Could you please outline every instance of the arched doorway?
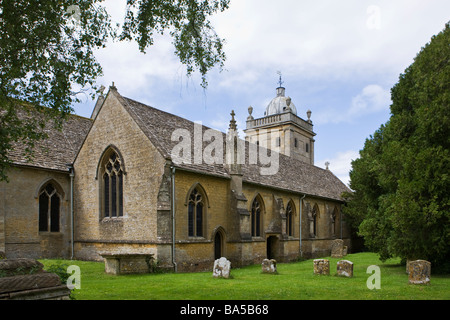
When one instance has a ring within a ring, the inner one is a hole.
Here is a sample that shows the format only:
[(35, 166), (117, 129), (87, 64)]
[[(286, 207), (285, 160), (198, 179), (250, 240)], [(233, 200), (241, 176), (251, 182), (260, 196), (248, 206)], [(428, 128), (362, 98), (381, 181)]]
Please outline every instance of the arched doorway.
[(217, 231), (214, 238), (214, 258), (215, 260), (220, 259), (223, 255), (223, 239), (222, 235), (220, 231)]
[(275, 236), (269, 236), (267, 239), (267, 259), (276, 259), (277, 254), (278, 249), (277, 251), (278, 238)]

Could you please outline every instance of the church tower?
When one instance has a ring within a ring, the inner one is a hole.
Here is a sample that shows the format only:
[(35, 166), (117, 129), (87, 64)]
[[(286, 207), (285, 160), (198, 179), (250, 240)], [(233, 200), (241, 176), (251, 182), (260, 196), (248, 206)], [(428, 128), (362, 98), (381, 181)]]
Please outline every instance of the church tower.
[(285, 155), (313, 165), (314, 163), (314, 136), (316, 135), (313, 130), (313, 125), (311, 119), (311, 112), (309, 109), (306, 113), (308, 120), (303, 119), (297, 115), (297, 109), (290, 97), (285, 97), (285, 89), (282, 85), (281, 76), (280, 77), (280, 85), (276, 90), (276, 95), (265, 109), (264, 117), (256, 119), (252, 116), (253, 110), (252, 106), (248, 108), (249, 114), (246, 122), (245, 137), (246, 141), (274, 150)]

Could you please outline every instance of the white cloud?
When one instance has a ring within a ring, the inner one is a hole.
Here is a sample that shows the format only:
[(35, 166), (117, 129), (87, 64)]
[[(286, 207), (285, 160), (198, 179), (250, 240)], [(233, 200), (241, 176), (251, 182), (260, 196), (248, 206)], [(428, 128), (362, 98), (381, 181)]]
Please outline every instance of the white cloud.
[(390, 92), (382, 88), (381, 86), (372, 84), (367, 86), (363, 88), (362, 92), (352, 99), (352, 103), (347, 115), (350, 116), (359, 116), (376, 112), (384, 110), (388, 110), (391, 103), (391, 99)]
[[(445, 6), (450, 7), (447, 0), (435, 0), (432, 5), (418, 0), (377, 1), (375, 7), (373, 1), (347, 0), (345, 2), (328, 0), (311, 2), (294, 0), (285, 0), (274, 3), (270, 0), (248, 0), (244, 1), (231, 1), (229, 9), (210, 17), (219, 36), (227, 40), (224, 49), (228, 58), (225, 65), (226, 72), (220, 74), (210, 73), (224, 90), (230, 90), (239, 85), (255, 86), (264, 81), (263, 75), (280, 70), (287, 76), (304, 79), (351, 78), (355, 75), (387, 72), (397, 75), (405, 69), (423, 44), (444, 27), (441, 16), (445, 16)], [(145, 89), (158, 82), (175, 87), (185, 80), (185, 69), (174, 55), (174, 49), (170, 38), (157, 36), (154, 46), (149, 49), (146, 55), (139, 52), (136, 43), (114, 43), (98, 53), (98, 58), (104, 68), (103, 84), (107, 86), (113, 81), (124, 91), (137, 92)], [(106, 5), (115, 23), (123, 23), (126, 5), (126, 0), (107, 0)], [(376, 7), (378, 11), (367, 10)], [(371, 28), (375, 23), (378, 28)]]
[(390, 90), (382, 88), (380, 85), (375, 84), (371, 84), (364, 87), (356, 96), (352, 97), (347, 108), (343, 110), (335, 107), (335, 106), (323, 109), (318, 111), (315, 116), (314, 122), (318, 124), (352, 122), (356, 121), (365, 116), (379, 112), (385, 112), (390, 110), (391, 100)]
[(427, 1), (417, 0), (376, 1), (360, 0), (332, 1), (334, 0), (312, 1), (284, 0), (276, 2), (265, 0), (247, 0), (243, 1), (231, 1), (229, 9), (211, 18), (218, 34), (226, 39), (225, 50), (228, 58), (224, 68), (230, 72), (220, 74), (220, 82), (227, 90), (242, 84), (253, 85), (266, 81), (262, 75), (275, 74), (276, 69), (292, 79), (312, 80), (321, 79), (327, 80), (334, 79), (349, 81), (356, 79), (374, 79), (376, 75), (384, 78), (383, 84), (391, 84), (406, 67), (413, 62), (413, 58), (423, 45), (435, 34), (443, 29), (450, 9), (450, 2), (446, 0)]
[(329, 170), (341, 180), (345, 184), (348, 186), (350, 180), (349, 175), (351, 168), (351, 164), (352, 160), (359, 158), (359, 151), (349, 150), (348, 151), (340, 152), (336, 153), (332, 158), (321, 160), (315, 163), (317, 166), (326, 169), (325, 162), (329, 162)]

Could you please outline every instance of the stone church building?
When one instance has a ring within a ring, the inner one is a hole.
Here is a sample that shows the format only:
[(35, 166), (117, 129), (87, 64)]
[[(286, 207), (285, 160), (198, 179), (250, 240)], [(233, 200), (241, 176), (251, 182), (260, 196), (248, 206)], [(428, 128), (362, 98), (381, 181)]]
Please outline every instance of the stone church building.
[[(53, 258), (58, 257), (102, 261), (105, 254), (152, 254), (161, 267), (182, 271), (211, 270), (215, 259), (226, 257), (235, 267), (257, 263), (268, 257), (281, 262), (293, 261), (303, 257), (329, 256), (332, 239), (342, 239), (351, 251), (350, 232), (341, 213), (343, 203), (342, 192), (349, 190), (331, 171), (314, 166), (314, 133), (310, 110), (306, 121), (297, 115), (297, 109), (282, 87), (277, 88), (277, 95), (269, 104), (263, 117), (255, 119), (250, 106), (245, 131), (245, 140), (237, 138), (235, 118), (232, 111), (229, 133), (222, 133), (124, 97), (112, 85), (106, 95), (99, 98), (90, 119), (71, 114), (60, 131), (47, 127), (48, 138), (37, 145), (34, 158), (28, 161), (22, 156), (23, 146), (18, 145), (10, 155), (15, 165), (8, 171), (9, 182), (0, 182), (0, 251), (4, 251), (7, 257)], [(263, 162), (256, 155), (264, 155), (273, 162)], [(264, 173), (272, 164), (274, 171)]]

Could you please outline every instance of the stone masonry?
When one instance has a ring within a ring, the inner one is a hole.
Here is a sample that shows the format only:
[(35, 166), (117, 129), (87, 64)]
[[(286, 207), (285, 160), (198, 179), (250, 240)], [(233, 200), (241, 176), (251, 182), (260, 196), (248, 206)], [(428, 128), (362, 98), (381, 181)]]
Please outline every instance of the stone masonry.
[(4, 259), (0, 261), (0, 300), (69, 300), (70, 290), (66, 285), (61, 283), (59, 276), (53, 273), (49, 273), (43, 270), (43, 265), (38, 261), (31, 259)]
[(216, 260), (214, 264), (213, 273), (213, 277), (216, 278), (223, 278), (227, 279), (230, 278), (231, 265), (230, 261), (223, 257), (221, 258)]
[(414, 261), (410, 261), (408, 265), (409, 281), (410, 284), (428, 284), (430, 283), (431, 271), (431, 264), (429, 261), (421, 260), (416, 260)]
[(264, 259), (262, 263), (262, 273), (276, 274), (277, 273), (277, 269), (276, 260), (272, 259)]
[(314, 274), (319, 275), (329, 275), (330, 273), (329, 260), (325, 259), (316, 259), (312, 262), (314, 262)]
[(337, 263), (337, 275), (340, 276), (349, 277), (353, 277), (353, 263), (350, 261), (346, 260), (342, 260)]
[(333, 240), (331, 246), (331, 257), (336, 258), (342, 258), (343, 256), (344, 241), (341, 239), (335, 239), (337, 240)]
[[(107, 95), (98, 101), (91, 119), (73, 116), (63, 132), (51, 133), (56, 138), (45, 141), (44, 146), (51, 146), (51, 157), (40, 155), (37, 162), (29, 164), (22, 158), (14, 159), (14, 169), (9, 172), (11, 183), (0, 182), (0, 248), (9, 258), (22, 257), (70, 257), (73, 252), (76, 259), (104, 261), (100, 253), (120, 256), (137, 266), (132, 257), (136, 255), (152, 255), (159, 267), (185, 272), (211, 270), (217, 257), (225, 257), (236, 267), (259, 263), (266, 258), (284, 262), (295, 261), (302, 252), (304, 258), (328, 257), (332, 239), (343, 238), (346, 245), (351, 245), (348, 227), (341, 216), (342, 194), (347, 188), (330, 172), (283, 154), (279, 158), (279, 170), (274, 175), (262, 175), (258, 165), (244, 164), (174, 163), (172, 151), (181, 141), (171, 138), (175, 130), (181, 129), (191, 137), (191, 147), (197, 142), (196, 132), (205, 133), (208, 128), (196, 125), (191, 121), (124, 97), (112, 86)], [(54, 181), (61, 196), (59, 232), (39, 232), (39, 191), (47, 181)], [(123, 196), (120, 215), (105, 215), (103, 208), (107, 207), (103, 176), (108, 158), (114, 151), (120, 159), (123, 181), (115, 190)], [(202, 230), (201, 234), (191, 235), (192, 222), (189, 211), (189, 196), (196, 187), (203, 196), (201, 224), (194, 227)], [(71, 237), (71, 203), (72, 199), (74, 219), (74, 244)], [(256, 198), (259, 205), (258, 222), (251, 210)], [(71, 178), (67, 164), (73, 164), (73, 199), (71, 196)], [(210, 140), (203, 136), (203, 146), (211, 147)], [(299, 136), (298, 151), (306, 152)], [(244, 143), (247, 158), (251, 145)], [(145, 260), (140, 259), (139, 265), (145, 270)], [(312, 158), (313, 146), (309, 145)], [(314, 235), (309, 232), (313, 226)], [(314, 217), (309, 216), (314, 209)]]

